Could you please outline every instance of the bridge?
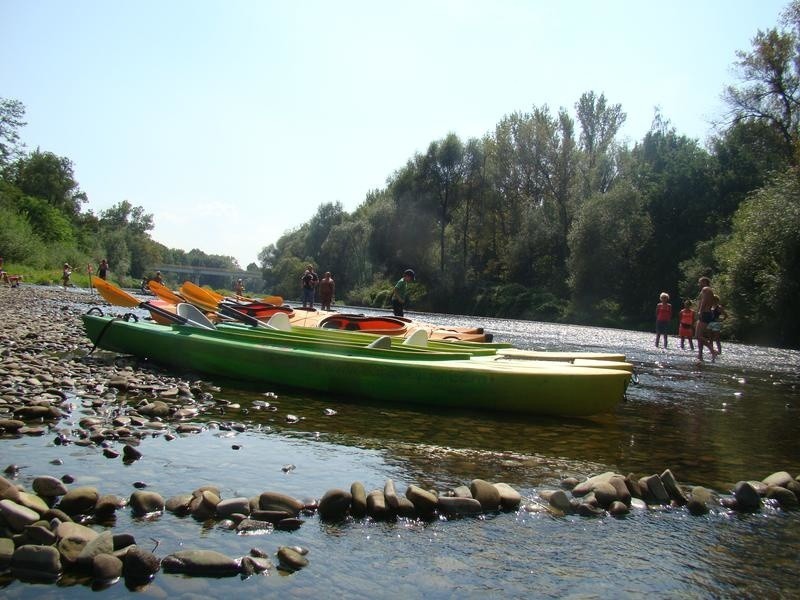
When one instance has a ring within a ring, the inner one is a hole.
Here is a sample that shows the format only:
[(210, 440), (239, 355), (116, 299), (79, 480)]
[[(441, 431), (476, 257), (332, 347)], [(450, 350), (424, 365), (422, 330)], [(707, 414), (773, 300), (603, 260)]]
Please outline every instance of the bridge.
[(202, 276), (207, 276), (229, 278), (232, 282), (236, 279), (241, 278), (245, 284), (249, 281), (252, 282), (262, 282), (261, 271), (247, 271), (201, 266), (165, 264), (153, 266), (153, 270), (177, 275), (198, 285), (202, 285)]

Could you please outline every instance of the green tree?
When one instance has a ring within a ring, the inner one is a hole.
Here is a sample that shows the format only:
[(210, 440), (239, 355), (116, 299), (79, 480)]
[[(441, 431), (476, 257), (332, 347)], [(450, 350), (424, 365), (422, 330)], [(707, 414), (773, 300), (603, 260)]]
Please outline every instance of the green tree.
[(800, 199), (800, 168), (789, 168), (744, 202), (734, 217), (732, 234), (728, 242), (718, 247), (717, 254), (724, 274), (720, 283), (721, 296), (735, 317), (732, 326), (733, 332), (748, 339), (797, 347), (800, 342), (800, 322), (789, 317), (800, 294)]
[(615, 146), (616, 138), (627, 117), (620, 104), (609, 105), (603, 93), (598, 95), (591, 91), (583, 94), (575, 106), (581, 130), (579, 141), (580, 156), (579, 165), (582, 181), (582, 194), (585, 199), (594, 194), (608, 191), (617, 173)]
[(726, 88), (723, 97), (729, 106), (729, 123), (734, 125), (741, 122), (756, 122), (763, 123), (774, 130), (783, 141), (783, 155), (797, 165), (800, 158), (800, 0), (794, 0), (783, 13), (783, 22), (789, 28), (783, 29), (773, 28), (766, 31), (759, 30), (752, 41), (752, 47), (749, 52), (741, 51), (737, 52), (741, 84), (737, 86), (731, 85)]
[(0, 98), (0, 171), (2, 171), (10, 164), (21, 156), (23, 146), (19, 140), (19, 130), (27, 124), (23, 120), (25, 113), (25, 107), (19, 100)]
[(645, 199), (637, 189), (627, 182), (620, 182), (607, 193), (595, 195), (582, 205), (570, 234), (569, 282), (572, 289), (572, 314), (580, 320), (597, 323), (610, 319), (620, 319), (626, 314), (638, 319), (640, 285), (636, 284), (643, 265), (642, 254), (653, 234), (653, 223), (647, 211)]
[(75, 180), (72, 163), (68, 158), (58, 156), (51, 152), (44, 152), (38, 149), (29, 155), (18, 160), (13, 167), (13, 182), (24, 194), (45, 200), (71, 220), (77, 218), (83, 203), (87, 202), (86, 194), (80, 190), (78, 182)]

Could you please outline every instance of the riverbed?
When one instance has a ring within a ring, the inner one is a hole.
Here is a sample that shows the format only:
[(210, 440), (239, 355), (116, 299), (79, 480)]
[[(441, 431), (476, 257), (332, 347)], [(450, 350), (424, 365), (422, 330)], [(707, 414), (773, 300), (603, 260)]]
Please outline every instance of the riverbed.
[[(143, 519), (120, 509), (113, 524), (91, 526), (127, 532), (160, 556), (188, 548), (213, 549), (236, 558), (259, 546), (269, 555), (285, 544), (307, 549), (308, 566), (291, 573), (276, 569), (248, 578), (196, 578), (159, 573), (144, 591), (149, 595), (252, 597), (256, 595), (410, 597), (635, 597), (653, 593), (669, 597), (792, 597), (800, 581), (796, 567), (800, 536), (800, 515), (767, 504), (757, 513), (743, 514), (719, 506), (705, 516), (691, 516), (683, 506), (633, 510), (624, 518), (559, 515), (544, 509), (543, 493), (560, 488), (567, 477), (582, 479), (606, 471), (643, 476), (670, 470), (683, 486), (702, 485), (725, 497), (738, 481), (762, 479), (778, 470), (800, 475), (800, 404), (798, 400), (800, 352), (724, 342), (720, 359), (701, 363), (672, 336), (668, 350), (654, 348), (654, 334), (523, 321), (411, 313), (411, 317), (442, 324), (482, 326), (499, 340), (524, 349), (622, 352), (636, 367), (636, 380), (615, 412), (586, 419), (547, 418), (359, 402), (207, 378), (196, 373), (174, 373), (140, 361), (97, 350), (81, 335), (79, 315), (94, 304), (111, 313), (126, 312), (85, 291), (24, 286), (0, 289), (0, 313), (4, 326), (0, 342), (0, 369), (32, 350), (31, 340), (38, 342), (39, 354), (58, 359), (52, 384), (62, 390), (68, 410), (60, 421), (32, 424), (33, 433), (0, 436), (0, 469), (14, 464), (13, 482), (29, 488), (35, 476), (74, 477), (74, 483), (126, 498), (142, 486), (168, 497), (208, 485), (218, 486), (223, 497), (254, 496), (268, 489), (304, 499), (318, 498), (332, 488), (348, 489), (353, 481), (362, 481), (367, 490), (382, 489), (389, 478), (402, 493), (411, 484), (443, 491), (469, 484), (475, 478), (507, 483), (524, 496), (520, 509), (458, 519), (324, 522), (309, 513), (299, 529), (244, 536), (217, 524), (165, 513)], [(182, 422), (198, 427), (182, 434), (169, 422), (138, 440), (139, 461), (126, 462), (103, 450), (119, 450), (122, 443), (82, 444), (56, 442), (90, 416), (108, 418), (157, 394), (108, 388), (109, 369), (179, 390), (182, 385), (214, 396), (216, 411), (199, 411)], [(77, 597), (88, 592), (92, 580), (73, 576), (50, 585), (24, 583), (6, 575), (0, 580), (5, 598)], [(99, 592), (107, 597), (127, 597), (133, 593), (122, 581)], [(17, 339), (27, 324), (37, 323), (36, 338)], [(86, 372), (98, 379), (86, 386)]]

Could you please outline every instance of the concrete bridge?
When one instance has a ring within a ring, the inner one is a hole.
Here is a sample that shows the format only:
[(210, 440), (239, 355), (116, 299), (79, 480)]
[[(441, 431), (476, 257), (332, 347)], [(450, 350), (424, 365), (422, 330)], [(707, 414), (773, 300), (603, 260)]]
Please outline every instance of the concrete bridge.
[(241, 278), (246, 285), (248, 281), (253, 282), (261, 282), (262, 279), (260, 271), (248, 271), (200, 266), (184, 265), (162, 264), (153, 266), (153, 271), (160, 271), (165, 274), (176, 274), (180, 280), (181, 277), (198, 285), (203, 285), (202, 276), (220, 277), (230, 279), (231, 284), (237, 279)]

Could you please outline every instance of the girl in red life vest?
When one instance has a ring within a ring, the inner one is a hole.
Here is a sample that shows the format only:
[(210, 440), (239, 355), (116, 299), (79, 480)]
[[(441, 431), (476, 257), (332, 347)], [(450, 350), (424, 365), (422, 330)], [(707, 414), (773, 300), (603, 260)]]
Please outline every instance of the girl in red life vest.
[(688, 339), (691, 350), (694, 350), (694, 345), (693, 343), (695, 327), (695, 311), (691, 308), (692, 304), (692, 301), (687, 299), (684, 304), (684, 308), (679, 312), (679, 332), (681, 347), (683, 350), (685, 347), (685, 340)]
[(664, 348), (666, 349), (668, 345), (667, 340), (669, 325), (672, 315), (672, 308), (669, 302), (669, 295), (663, 291), (660, 295), (660, 302), (656, 308), (656, 333), (655, 346), (659, 348), (659, 339), (663, 334), (664, 344)]

